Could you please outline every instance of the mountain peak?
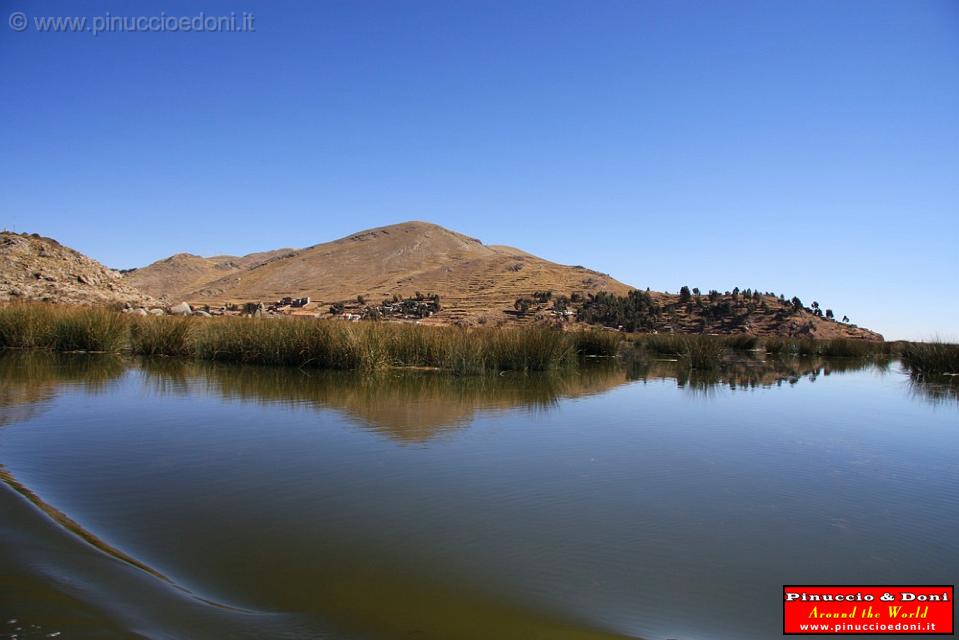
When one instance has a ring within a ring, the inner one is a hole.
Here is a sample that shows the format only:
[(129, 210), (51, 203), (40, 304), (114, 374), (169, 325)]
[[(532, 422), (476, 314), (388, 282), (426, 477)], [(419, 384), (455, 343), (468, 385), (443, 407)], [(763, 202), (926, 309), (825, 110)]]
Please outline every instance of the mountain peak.
[(484, 245), (480, 240), (420, 219), (363, 230), (341, 238), (276, 256), (255, 266), (218, 271), (211, 266), (201, 270), (182, 268), (162, 261), (128, 274), (132, 283), (157, 296), (209, 304), (275, 300), (285, 297), (309, 297), (323, 304), (355, 299), (358, 295), (376, 301), (396, 295), (404, 297), (430, 292), (440, 295), (451, 319), (488, 316), (500, 319), (507, 317), (516, 299), (538, 290), (551, 290), (559, 294), (586, 293), (604, 290), (624, 295), (630, 288), (604, 274), (556, 264), (516, 249)]
[(418, 220), (413, 220), (369, 229), (342, 238), (346, 240), (360, 241), (390, 236), (409, 237), (437, 238), (448, 237), (475, 244), (482, 245), (480, 240), (456, 232), (434, 223)]

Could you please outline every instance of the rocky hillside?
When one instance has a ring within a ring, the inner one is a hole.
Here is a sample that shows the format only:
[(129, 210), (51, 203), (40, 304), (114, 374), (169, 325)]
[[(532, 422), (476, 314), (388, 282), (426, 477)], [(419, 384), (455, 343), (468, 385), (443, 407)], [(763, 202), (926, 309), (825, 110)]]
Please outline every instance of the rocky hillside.
[(74, 250), (60, 244), (55, 240), (37, 235), (20, 234), (9, 232), (0, 232), (0, 302), (19, 301), (39, 301), (80, 304), (112, 304), (151, 305), (155, 302), (150, 297), (129, 284), (118, 272), (112, 270)]
[[(374, 303), (391, 296), (410, 297), (417, 292), (438, 294), (443, 302), (442, 321), (473, 320), (487, 316), (501, 320), (519, 297), (536, 290), (627, 293), (629, 287), (607, 275), (578, 266), (559, 265), (510, 247), (484, 245), (481, 241), (426, 222), (409, 222), (365, 231), (337, 240), (294, 251), (283, 250), (253, 256), (269, 256), (265, 259), (235, 258), (230, 262), (243, 267), (220, 270), (206, 266), (216, 258), (173, 256), (127, 274), (129, 281), (160, 297), (183, 299), (191, 303), (213, 305), (277, 300), (286, 297), (309, 297), (320, 307), (361, 297)], [(190, 281), (193, 291), (185, 291), (182, 283)]]
[(883, 339), (880, 334), (854, 325), (846, 319), (839, 321), (831, 309), (824, 309), (815, 301), (806, 306), (797, 298), (788, 299), (783, 295), (738, 288), (726, 292), (712, 291), (705, 293), (683, 287), (679, 294), (634, 290), (625, 296), (603, 294), (567, 297), (563, 296), (534, 296), (526, 300), (525, 314), (537, 317), (555, 316), (560, 313), (586, 323), (634, 332), (734, 335), (738, 334), (765, 337), (812, 338), (821, 340), (852, 339), (879, 341)]
[(279, 249), (271, 251), (255, 253), (244, 256), (224, 256), (204, 257), (187, 253), (180, 253), (154, 263), (145, 268), (131, 270), (124, 273), (128, 283), (153, 296), (172, 302), (188, 297), (208, 283), (252, 269), (272, 259), (294, 253), (294, 249)]
[[(426, 222), (411, 222), (373, 229), (301, 250), (281, 249), (239, 257), (178, 254), (123, 275), (47, 237), (3, 232), (0, 236), (0, 301), (22, 300), (88, 304), (122, 304), (131, 308), (169, 306), (182, 301), (213, 307), (214, 314), (240, 313), (247, 303), (270, 314), (294, 313), (328, 317), (331, 306), (348, 318), (417, 318), (428, 323), (545, 322), (574, 325), (589, 324), (630, 331), (881, 340), (883, 336), (836, 318), (842, 317), (812, 301), (808, 306), (798, 299), (748, 289), (704, 292), (684, 287), (678, 295), (632, 288), (602, 273), (579, 266), (560, 265), (511, 247), (486, 245), (475, 239)], [(276, 303), (286, 297), (312, 299), (306, 307)]]
[(412, 298), (429, 302), (431, 293), (439, 296), (439, 310), (426, 321), (435, 323), (518, 321), (582, 322), (630, 331), (771, 335), (799, 337), (881, 339), (879, 334), (827, 317), (826, 311), (765, 293), (748, 291), (672, 294), (636, 290), (604, 274), (579, 266), (560, 265), (511, 247), (484, 244), (478, 240), (426, 222), (410, 222), (363, 231), (337, 240), (297, 250), (283, 249), (240, 257), (222, 256), (207, 258), (181, 253), (126, 274), (129, 282), (168, 302), (184, 300), (195, 305), (240, 305), (250, 302), (268, 303), (285, 298), (311, 298), (308, 310), (324, 316), (331, 304), (355, 316), (377, 316), (391, 305), (382, 305), (383, 299)]

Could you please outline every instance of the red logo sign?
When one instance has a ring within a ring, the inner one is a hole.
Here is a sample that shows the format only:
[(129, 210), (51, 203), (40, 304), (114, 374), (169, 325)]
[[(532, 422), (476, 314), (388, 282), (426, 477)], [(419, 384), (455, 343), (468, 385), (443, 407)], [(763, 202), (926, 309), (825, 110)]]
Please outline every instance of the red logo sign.
[(951, 635), (954, 631), (954, 585), (857, 586), (843, 585), (784, 585), (784, 634), (870, 635), (877, 634), (922, 635)]

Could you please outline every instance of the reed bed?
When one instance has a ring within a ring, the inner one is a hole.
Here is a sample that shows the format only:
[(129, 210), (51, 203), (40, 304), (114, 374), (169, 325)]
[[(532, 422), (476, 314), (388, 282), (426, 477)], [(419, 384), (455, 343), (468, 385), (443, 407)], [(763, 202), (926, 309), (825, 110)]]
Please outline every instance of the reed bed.
[(721, 338), (727, 348), (735, 350), (750, 351), (757, 349), (759, 345), (759, 337), (743, 334), (736, 335), (724, 336)]
[(678, 356), (682, 354), (685, 349), (689, 336), (682, 334), (649, 334), (636, 337), (635, 344), (649, 352), (661, 355), (667, 355)]
[(830, 357), (851, 357), (856, 358), (887, 353), (886, 343), (861, 340), (844, 339), (818, 340), (810, 338), (782, 338), (770, 337), (763, 340), (766, 353), (777, 355), (819, 356)]
[(692, 336), (687, 343), (683, 356), (691, 368), (699, 370), (711, 370), (719, 367), (727, 350), (725, 341), (711, 339), (707, 336)]
[(801, 339), (776, 337), (769, 337), (764, 339), (763, 344), (766, 352), (770, 354), (777, 355), (795, 356), (802, 355), (807, 356), (818, 355), (819, 347), (815, 340), (810, 338)]
[(900, 351), (900, 356), (903, 362), (910, 370), (914, 376), (922, 378), (930, 376), (946, 374), (959, 374), (959, 344), (952, 344), (938, 341), (923, 343), (917, 343), (911, 342), (902, 344)]
[(121, 350), (127, 342), (128, 319), (117, 312), (102, 308), (72, 307), (59, 307), (39, 305), (11, 305), (0, 308), (0, 347), (11, 348), (36, 348), (60, 351), (78, 351), (109, 352)]
[(635, 345), (651, 353), (676, 357), (693, 368), (703, 370), (714, 369), (735, 352), (762, 350), (773, 355), (810, 357), (814, 356), (859, 358), (870, 356), (888, 354), (889, 350), (885, 343), (845, 339), (838, 339), (821, 341), (810, 338), (790, 338), (768, 337), (761, 340), (757, 337), (744, 335), (722, 336), (686, 334), (653, 334), (633, 337)]
[(52, 348), (54, 343), (53, 336), (54, 314), (36, 305), (26, 305), (18, 304), (0, 307), (0, 347), (7, 348)]
[(192, 355), (193, 347), (191, 332), (191, 322), (189, 318), (173, 317), (151, 317), (137, 317), (129, 323), (129, 343), (130, 351), (139, 355), (156, 355), (179, 356)]
[(574, 336), (576, 343), (576, 351), (582, 355), (611, 357), (617, 355), (623, 340), (622, 334), (615, 332), (604, 330), (589, 329), (584, 331), (579, 332)]
[(392, 367), (433, 367), (464, 375), (500, 371), (543, 371), (571, 365), (582, 355), (616, 355), (620, 334), (590, 330), (566, 332), (540, 325), (489, 328), (435, 327), (383, 322), (350, 323), (308, 318), (201, 318), (129, 316), (105, 309), (34, 304), (0, 307), (0, 347), (49, 349), (59, 351), (128, 351), (137, 355), (186, 357), (225, 362), (371, 371)]
[(661, 355), (671, 355), (676, 357), (693, 368), (705, 370), (714, 369), (719, 367), (729, 348), (725, 337), (688, 334), (651, 334), (636, 343), (648, 351)]
[(827, 340), (820, 343), (819, 355), (827, 357), (851, 357), (856, 358), (874, 355), (883, 354), (883, 343), (860, 340), (840, 339)]
[(540, 371), (568, 365), (576, 359), (578, 341), (574, 335), (542, 327), (490, 328), (429, 327), (392, 323), (346, 323), (334, 321), (305, 319), (227, 319), (195, 323), (195, 356), (201, 359), (257, 364), (267, 364), (322, 368), (375, 370), (391, 367), (427, 367), (445, 369), (458, 374), (473, 374), (503, 370)]

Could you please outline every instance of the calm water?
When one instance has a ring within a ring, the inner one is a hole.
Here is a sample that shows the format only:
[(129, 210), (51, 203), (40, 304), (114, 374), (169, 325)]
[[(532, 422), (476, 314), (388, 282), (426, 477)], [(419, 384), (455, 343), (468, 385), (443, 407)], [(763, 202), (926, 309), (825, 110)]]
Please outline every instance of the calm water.
[(670, 363), (597, 364), (572, 375), (454, 379), (434, 373), (396, 373), (368, 379), (344, 374), (14, 353), (0, 357), (0, 622), (4, 637), (58, 637), (446, 639), (556, 638), (767, 639), (780, 636), (782, 583), (954, 583), (959, 573), (959, 403), (953, 391), (913, 386), (897, 365), (797, 362), (765, 367), (745, 364), (719, 377), (688, 377)]

